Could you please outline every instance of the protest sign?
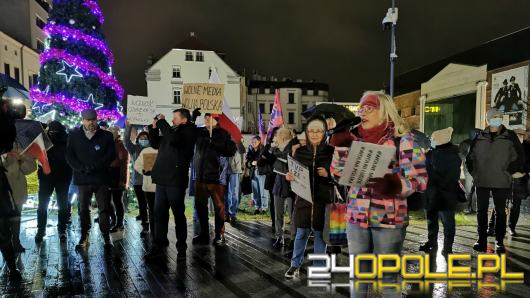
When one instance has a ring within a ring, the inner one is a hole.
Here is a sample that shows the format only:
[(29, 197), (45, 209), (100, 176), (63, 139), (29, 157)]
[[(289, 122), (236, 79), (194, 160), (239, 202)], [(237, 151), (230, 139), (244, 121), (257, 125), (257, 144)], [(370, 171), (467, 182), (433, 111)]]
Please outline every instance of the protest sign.
[(182, 98), (182, 106), (191, 111), (197, 108), (201, 108), (201, 113), (221, 114), (222, 112), (224, 93), (224, 84), (196, 83), (192, 84), (184, 84)]
[(375, 144), (353, 141), (348, 154), (348, 158), (341, 177), (338, 184), (350, 186), (364, 186), (370, 178), (374, 178), (383, 177), (387, 172), (392, 158), (396, 153), (396, 148), (391, 146), (377, 145)]
[(299, 162), (294, 159), (290, 156), (288, 156), (288, 165), (289, 171), (294, 175), (295, 179), (294, 181), (291, 181), (291, 187), (292, 191), (302, 198), (312, 203), (312, 198), (310, 184), (310, 179), (309, 172), (308, 168)]
[(128, 95), (127, 102), (127, 119), (130, 124), (145, 125), (150, 124), (153, 120), (155, 113), (155, 101), (147, 97), (139, 96)]
[(152, 171), (154, 165), (157, 157), (157, 153), (144, 153), (143, 155), (144, 171), (148, 172), (151, 171)]

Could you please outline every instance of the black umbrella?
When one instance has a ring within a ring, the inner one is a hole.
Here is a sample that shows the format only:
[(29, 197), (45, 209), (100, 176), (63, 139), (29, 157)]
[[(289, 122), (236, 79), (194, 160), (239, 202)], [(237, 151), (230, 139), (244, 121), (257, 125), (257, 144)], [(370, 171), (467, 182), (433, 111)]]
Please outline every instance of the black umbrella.
[(324, 103), (312, 107), (302, 112), (302, 116), (306, 118), (310, 118), (312, 116), (320, 116), (326, 118), (332, 118), (336, 120), (337, 126), (330, 133), (334, 133), (356, 125), (360, 122), (360, 118), (355, 115), (354, 113), (344, 106), (331, 103)]

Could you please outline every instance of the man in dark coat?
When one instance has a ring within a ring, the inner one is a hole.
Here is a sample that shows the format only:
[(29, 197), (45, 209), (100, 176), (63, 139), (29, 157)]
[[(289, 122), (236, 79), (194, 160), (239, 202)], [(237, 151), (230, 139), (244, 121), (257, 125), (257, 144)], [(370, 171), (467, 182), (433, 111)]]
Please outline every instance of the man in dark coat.
[(189, 180), (189, 169), (197, 136), (196, 126), (191, 121), (190, 111), (186, 109), (178, 109), (173, 112), (173, 127), (166, 121), (164, 115), (160, 115), (155, 120), (149, 132), (150, 141), (153, 147), (159, 150), (151, 175), (156, 187), (154, 213), (155, 221), (154, 225), (155, 231), (155, 237), (150, 250), (145, 257), (149, 259), (157, 258), (163, 255), (163, 248), (170, 244), (167, 238), (169, 215), (169, 208), (173, 212), (175, 224), (177, 255), (177, 260), (182, 261), (186, 259), (187, 224), (186, 220), (184, 199)]
[[(5, 170), (0, 159), (0, 250), (4, 259), (4, 261), (9, 269), (9, 275), (10, 279), (17, 280), (21, 279), (21, 275), (17, 268), (15, 252), (11, 241), (12, 237), (11, 229), (9, 224), (10, 218), (16, 216), (16, 206), (13, 199), (8, 181), (5, 174)], [(8, 112), (8, 107), (7, 102), (1, 99), (2, 92), (0, 89), (0, 155), (10, 152), (12, 150), (16, 135), (16, 129), (14, 123), (14, 119)]]
[(50, 165), (51, 171), (50, 175), (45, 175), (41, 166), (38, 171), (39, 183), (39, 201), (37, 219), (38, 230), (34, 241), (41, 242), (45, 234), (47, 223), (47, 213), (50, 198), (54, 191), (56, 192), (57, 202), (59, 208), (58, 215), (58, 230), (61, 241), (66, 239), (66, 227), (68, 219), (68, 191), (72, 178), (72, 169), (67, 162), (66, 157), (66, 151), (68, 134), (65, 127), (58, 121), (49, 122), (47, 134), (54, 146), (47, 151), (48, 160)]
[(215, 210), (215, 237), (213, 243), (215, 245), (223, 245), (225, 241), (224, 234), (225, 211), (224, 194), (225, 188), (223, 179), (227, 178), (225, 171), (226, 158), (234, 156), (236, 152), (237, 148), (230, 135), (226, 130), (217, 126), (218, 119), (209, 114), (205, 114), (205, 121), (206, 127), (201, 129), (198, 134), (193, 164), (196, 177), (195, 188), (195, 206), (199, 220), (201, 233), (193, 239), (193, 244), (207, 244), (209, 240), (208, 207), (208, 198), (211, 197), (213, 201)]
[(82, 126), (71, 131), (69, 135), (66, 153), (66, 160), (73, 170), (73, 179), (74, 185), (78, 186), (79, 194), (78, 200), (79, 212), (81, 223), (81, 237), (77, 246), (78, 249), (86, 248), (88, 244), (89, 232), (91, 227), (90, 210), (90, 205), (92, 197), (95, 193), (99, 214), (99, 226), (105, 242), (105, 248), (112, 248), (113, 244), (110, 235), (110, 215), (109, 211), (110, 197), (109, 185), (110, 181), (110, 165), (115, 157), (115, 145), (112, 133), (101, 129), (97, 124), (97, 116), (96, 111), (92, 109), (88, 109), (81, 112), (83, 120)]
[(495, 248), (497, 252), (505, 252), (503, 241), (506, 231), (506, 214), (505, 210), (506, 204), (511, 195), (512, 179), (512, 175), (517, 172), (524, 160), (524, 155), (522, 146), (514, 132), (508, 129), (502, 125), (503, 117), (503, 113), (495, 109), (490, 109), (486, 116), (489, 126), (479, 134), (471, 146), (470, 152), (466, 160), (466, 164), (468, 171), (472, 174), (477, 194), (477, 218), (479, 239), (472, 247), (477, 251), (485, 253), (487, 246), (488, 209), (489, 205), (490, 193), (493, 197), (495, 210), (497, 214), (495, 228), (496, 241)]
[(426, 211), (428, 234), (428, 241), (424, 244), (420, 246), (419, 250), (427, 253), (437, 248), (438, 231), (439, 227), (438, 223), (439, 217), (442, 221), (444, 226), (444, 243), (442, 255), (446, 256), (452, 253), (452, 249), (455, 233), (455, 210), (458, 203), (458, 192), (460, 173), (460, 168), (462, 161), (459, 155), (458, 147), (451, 143), (451, 137), (453, 129), (450, 127), (432, 133), (432, 137), (431, 146), (434, 148), (427, 153), (427, 169), (429, 177), (428, 185), (425, 194), (427, 202)]

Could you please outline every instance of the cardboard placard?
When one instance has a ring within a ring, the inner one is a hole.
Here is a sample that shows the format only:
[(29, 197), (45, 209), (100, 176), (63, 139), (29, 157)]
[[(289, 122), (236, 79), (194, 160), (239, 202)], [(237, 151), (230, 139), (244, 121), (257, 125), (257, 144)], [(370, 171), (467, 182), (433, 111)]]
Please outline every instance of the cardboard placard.
[(152, 171), (154, 165), (157, 157), (157, 153), (144, 153), (143, 155), (144, 171), (147, 172)]
[(295, 180), (291, 182), (291, 187), (292, 191), (302, 198), (312, 203), (312, 198), (310, 184), (310, 177), (308, 168), (290, 156), (288, 156), (288, 164), (289, 172), (293, 173)]
[(392, 146), (377, 145), (369, 143), (353, 141), (348, 154), (348, 158), (341, 177), (338, 184), (349, 186), (364, 186), (370, 178), (377, 178), (382, 177), (387, 173), (392, 157), (396, 155), (396, 148)]
[(145, 125), (152, 123), (154, 117), (155, 111), (155, 104), (154, 100), (147, 97), (139, 96), (128, 95), (127, 102), (127, 119), (130, 124)]
[(224, 93), (224, 84), (196, 83), (183, 85), (182, 102), (182, 107), (192, 111), (197, 108), (201, 108), (201, 113), (221, 114), (223, 105)]

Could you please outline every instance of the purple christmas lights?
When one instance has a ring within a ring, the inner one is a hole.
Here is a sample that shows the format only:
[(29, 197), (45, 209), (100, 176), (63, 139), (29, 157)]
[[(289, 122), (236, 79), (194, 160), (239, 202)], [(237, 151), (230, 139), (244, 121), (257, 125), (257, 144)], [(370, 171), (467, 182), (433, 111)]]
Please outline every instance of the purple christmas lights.
[(96, 75), (104, 85), (114, 90), (116, 93), (119, 100), (123, 99), (124, 93), (124, 89), (119, 83), (116, 78), (104, 72), (96, 66), (92, 64), (86, 60), (80, 57), (69, 54), (64, 50), (56, 49), (50, 49), (41, 54), (40, 59), (40, 63), (43, 64), (51, 60), (57, 59), (58, 60), (63, 60), (69, 64), (73, 65), (78, 67), (85, 72), (90, 72)]
[(94, 48), (104, 53), (104, 54), (109, 62), (109, 66), (114, 65), (114, 58), (112, 53), (103, 41), (96, 38), (92, 36), (86, 34), (79, 30), (73, 29), (66, 26), (57, 25), (51, 24), (47, 24), (43, 30), (48, 36), (55, 34), (64, 37), (77, 41), (81, 41), (90, 47)]
[(102, 24), (104, 23), (104, 17), (102, 12), (99, 6), (96, 1), (92, 0), (84, 0), (83, 3), (84, 5), (90, 9), (91, 13), (97, 17), (101, 25)]
[[(87, 102), (79, 99), (75, 98), (68, 97), (63, 94), (46, 94), (37, 88), (32, 88), (30, 92), (31, 97), (34, 102), (44, 103), (49, 104), (61, 104), (72, 110), (76, 112), (80, 112), (86, 109), (93, 108), (93, 106)], [(124, 116), (116, 109), (112, 110), (106, 109), (96, 109), (97, 114), (100, 119), (107, 119), (118, 120)]]

